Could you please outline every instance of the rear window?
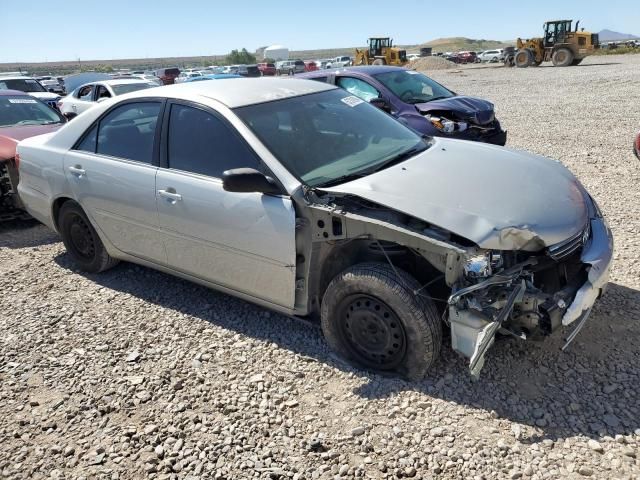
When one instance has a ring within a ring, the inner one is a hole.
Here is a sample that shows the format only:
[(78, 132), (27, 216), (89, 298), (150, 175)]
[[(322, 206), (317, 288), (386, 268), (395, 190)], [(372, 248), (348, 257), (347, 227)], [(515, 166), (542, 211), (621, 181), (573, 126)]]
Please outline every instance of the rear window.
[(176, 75), (176, 76), (180, 74), (180, 70), (177, 68), (166, 68), (168, 69), (162, 69), (157, 71), (158, 75)]
[(267, 63), (266, 66), (270, 68), (274, 68), (276, 66), (272, 63)]
[(295, 65), (300, 65), (304, 66), (304, 62), (300, 60), (296, 60), (298, 61), (295, 61)]

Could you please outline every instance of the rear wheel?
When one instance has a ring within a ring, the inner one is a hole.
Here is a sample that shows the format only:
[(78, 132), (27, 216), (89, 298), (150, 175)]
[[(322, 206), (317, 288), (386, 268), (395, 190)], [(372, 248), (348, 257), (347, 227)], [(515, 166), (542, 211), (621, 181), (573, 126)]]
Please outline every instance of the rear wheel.
[(424, 377), (439, 356), (442, 340), (442, 324), (431, 298), (413, 293), (421, 288), (417, 281), (407, 273), (382, 263), (363, 263), (351, 267), (340, 274), (329, 284), (322, 301), (321, 320), (324, 336), (331, 347), (344, 358), (358, 366), (380, 372), (394, 372), (411, 380), (418, 380)]
[(515, 60), (514, 58), (515, 65), (519, 68), (527, 68), (533, 63), (533, 59), (530, 51), (525, 49), (520, 49), (515, 55)]
[(81, 270), (91, 273), (96, 273), (114, 267), (119, 261), (108, 254), (101, 240), (79, 204), (73, 201), (66, 201), (59, 210), (58, 223), (60, 233), (67, 251)]
[(553, 53), (552, 58), (552, 62), (554, 66), (559, 67), (563, 67), (570, 66), (574, 59), (573, 53), (569, 49), (565, 48), (560, 48)]

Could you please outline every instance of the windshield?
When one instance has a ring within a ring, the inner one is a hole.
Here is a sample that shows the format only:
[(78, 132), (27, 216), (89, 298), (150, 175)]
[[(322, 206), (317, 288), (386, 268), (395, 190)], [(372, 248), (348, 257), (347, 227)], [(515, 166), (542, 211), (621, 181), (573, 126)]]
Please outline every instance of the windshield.
[(7, 89), (12, 90), (16, 90), (26, 92), (47, 92), (36, 80), (32, 79), (0, 79), (0, 90)]
[(378, 109), (340, 89), (327, 91), (239, 108), (234, 110), (263, 143), (288, 170), (304, 183), (312, 187), (335, 185), (371, 173), (390, 164), (427, 148), (421, 137)]
[(58, 123), (62, 123), (63, 120), (58, 113), (41, 102), (28, 96), (19, 96), (0, 96), (0, 127), (5, 127), (25, 125), (42, 125)]
[(396, 70), (374, 75), (374, 77), (394, 93), (398, 97), (405, 102), (414, 104), (428, 102), (433, 100), (455, 96), (455, 94), (428, 77), (418, 72), (411, 70)]
[(132, 92), (144, 89), (151, 88), (153, 85), (146, 83), (131, 83), (133, 84), (128, 84), (112, 85), (112, 88), (116, 95), (121, 95)]

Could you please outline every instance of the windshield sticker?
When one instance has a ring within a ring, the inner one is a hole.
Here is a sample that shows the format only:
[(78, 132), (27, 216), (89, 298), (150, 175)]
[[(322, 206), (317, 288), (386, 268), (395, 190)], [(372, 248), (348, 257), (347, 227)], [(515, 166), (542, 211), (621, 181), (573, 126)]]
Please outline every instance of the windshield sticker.
[(359, 98), (355, 96), (347, 96), (349, 97), (342, 98), (341, 101), (347, 105), (351, 107), (354, 107), (362, 103), (364, 103), (364, 101)]
[(37, 100), (31, 99), (8, 99), (8, 100), (10, 103), (19, 104), (37, 103)]

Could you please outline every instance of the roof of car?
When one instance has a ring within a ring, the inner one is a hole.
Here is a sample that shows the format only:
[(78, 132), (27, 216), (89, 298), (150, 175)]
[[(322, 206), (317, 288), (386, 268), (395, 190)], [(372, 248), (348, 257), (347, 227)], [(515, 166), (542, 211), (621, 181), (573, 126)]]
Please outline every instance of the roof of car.
[(384, 65), (374, 65), (370, 66), (359, 66), (343, 67), (335, 69), (321, 70), (302, 74), (303, 77), (307, 77), (326, 76), (328, 71), (334, 74), (340, 72), (355, 72), (370, 75), (374, 75), (391, 71), (408, 70), (404, 67)]
[(189, 99), (189, 97), (199, 96), (216, 100), (230, 108), (234, 108), (298, 96), (335, 89), (335, 86), (320, 82), (293, 78), (233, 78), (223, 82), (213, 81), (189, 82), (143, 90), (129, 94), (127, 98), (148, 97), (152, 95)]
[(0, 96), (14, 96), (18, 95), (23, 96), (28, 96), (28, 94), (24, 92), (15, 90), (5, 89), (0, 89)]
[(132, 84), (149, 83), (146, 80), (137, 78), (129, 78), (125, 79), (119, 79), (105, 80), (93, 82), (90, 83), (98, 83), (105, 84), (111, 86), (115, 85)]
[(33, 77), (21, 75), (11, 76), (6, 76), (0, 75), (0, 80), (35, 80), (35, 78)]

